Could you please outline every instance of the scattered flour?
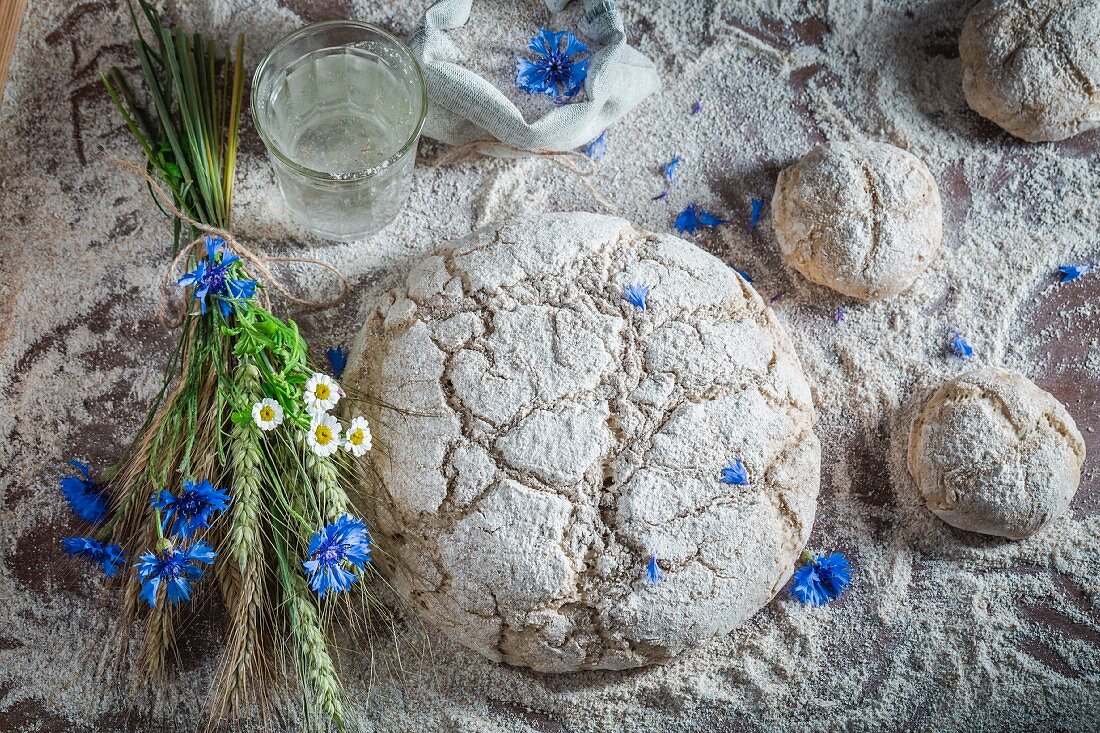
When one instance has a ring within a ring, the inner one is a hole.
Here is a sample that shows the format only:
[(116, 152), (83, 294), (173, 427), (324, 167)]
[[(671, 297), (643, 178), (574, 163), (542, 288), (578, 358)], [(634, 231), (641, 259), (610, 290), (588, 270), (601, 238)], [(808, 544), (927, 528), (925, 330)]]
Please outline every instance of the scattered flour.
[[(700, 246), (751, 275), (764, 298), (785, 294), (773, 307), (798, 352), (813, 393), (822, 445), (823, 487), (810, 547), (847, 552), (855, 568), (853, 588), (839, 601), (821, 609), (804, 608), (781, 595), (740, 629), (665, 665), (638, 671), (543, 675), (498, 665), (429, 631), (430, 657), (405, 644), (400, 662), (384, 631), (369, 650), (361, 633), (341, 637), (343, 675), (368, 731), (486, 731), (973, 730), (1096, 730), (1100, 719), (1100, 484), (1091, 458), (1071, 510), (1034, 538), (1014, 543), (956, 531), (927, 510), (905, 467), (909, 424), (933, 389), (954, 374), (984, 363), (1021, 371), (1066, 404), (1095, 456), (1100, 454), (1100, 369), (1096, 273), (1060, 286), (1053, 275), (1058, 264), (1098, 261), (1098, 132), (1052, 144), (1025, 145), (971, 112), (963, 95), (957, 42), (969, 5), (952, 0), (732, 2), (628, 2), (623, 8), (631, 41), (660, 64), (665, 88), (608, 132), (608, 153), (593, 181), (639, 229), (669, 232), (674, 215), (691, 200), (732, 220), (695, 238)], [(139, 185), (102, 163), (102, 151), (136, 160), (138, 153), (97, 84), (96, 72), (114, 61), (133, 69), (123, 4), (113, 0), (76, 4), (44, 0), (30, 6), (0, 113), (0, 283), (0, 466), (0, 729), (191, 730), (196, 696), (206, 693), (220, 629), (204, 619), (191, 626), (178, 674), (162, 692), (154, 718), (136, 717), (127, 686), (93, 675), (112, 609), (98, 582), (57, 557), (57, 540), (77, 530), (60, 506), (55, 482), (67, 457), (87, 458), (98, 471), (109, 465), (136, 430), (172, 341), (157, 325), (154, 289), (166, 255), (169, 228)], [(867, 306), (847, 300), (783, 267), (770, 223), (748, 232), (749, 198), (768, 196), (780, 170), (825, 140), (881, 140), (915, 153), (933, 172), (944, 204), (944, 243), (929, 267), (906, 294)], [(419, 167), (408, 207), (396, 224), (365, 243), (334, 245), (313, 241), (290, 224), (255, 133), (245, 126), (234, 227), (262, 250), (324, 257), (350, 274), (364, 299), (384, 290), (422, 254), (480, 224), (522, 212), (600, 210), (571, 176), (546, 162), (483, 161), (452, 168)], [(406, 33), (415, 26), (420, 4), (355, 0), (226, 2), (171, 4), (190, 26), (226, 34), (245, 29), (250, 64), (284, 32), (307, 20), (348, 13)], [(470, 22), (461, 42), (501, 70), (538, 27), (555, 20), (532, 0), (490, 22)], [(359, 301), (329, 311), (294, 314), (317, 349), (355, 335)], [(977, 350), (972, 364), (955, 360), (944, 349), (951, 327), (960, 329)], [(650, 201), (663, 187), (660, 168), (677, 154), (684, 160), (668, 200)], [(319, 274), (291, 269), (285, 277), (306, 291), (327, 292), (333, 285)]]

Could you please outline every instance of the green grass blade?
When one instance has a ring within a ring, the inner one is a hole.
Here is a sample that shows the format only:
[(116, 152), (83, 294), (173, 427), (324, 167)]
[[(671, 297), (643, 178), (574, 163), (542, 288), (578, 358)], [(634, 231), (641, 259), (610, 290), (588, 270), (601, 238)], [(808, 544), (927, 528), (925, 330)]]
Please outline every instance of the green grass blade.
[(225, 193), (224, 209), (225, 227), (229, 227), (236, 158), (238, 147), (238, 134), (244, 87), (244, 64), (243, 60), (244, 46), (244, 40), (243, 36), (238, 36), (235, 56), (233, 66), (233, 82), (230, 96), (229, 115), (223, 171), (223, 189)]

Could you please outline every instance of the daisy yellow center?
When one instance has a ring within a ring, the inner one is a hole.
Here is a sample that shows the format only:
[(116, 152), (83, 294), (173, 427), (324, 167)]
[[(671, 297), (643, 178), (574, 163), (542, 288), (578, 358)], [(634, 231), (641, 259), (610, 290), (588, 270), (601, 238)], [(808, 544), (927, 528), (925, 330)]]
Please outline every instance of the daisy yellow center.
[(275, 415), (274, 409), (271, 406), (265, 405), (261, 407), (259, 414), (260, 414), (260, 418), (264, 421), (270, 421), (274, 419)]
[(333, 436), (330, 428), (324, 425), (319, 425), (315, 431), (315, 436), (317, 443), (323, 446), (328, 444), (332, 439)]
[(362, 429), (355, 429), (350, 435), (348, 439), (353, 445), (357, 446), (361, 445), (364, 441), (364, 434)]
[(314, 392), (315, 396), (318, 400), (328, 400), (331, 394), (331, 391), (328, 385), (322, 383), (317, 385)]

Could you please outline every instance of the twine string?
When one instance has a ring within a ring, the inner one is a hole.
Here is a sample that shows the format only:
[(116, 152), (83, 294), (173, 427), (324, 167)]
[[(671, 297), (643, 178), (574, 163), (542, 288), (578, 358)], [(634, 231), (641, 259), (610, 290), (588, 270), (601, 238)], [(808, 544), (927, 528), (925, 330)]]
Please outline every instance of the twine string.
[(496, 140), (488, 139), (478, 139), (455, 146), (428, 162), (433, 168), (461, 163), (485, 154), (491, 150), (505, 151), (520, 157), (534, 157), (546, 159), (574, 176), (595, 200), (611, 212), (618, 212), (618, 207), (600, 193), (591, 180), (598, 168), (592, 159), (578, 151), (528, 150), (518, 148)]
[[(181, 211), (170, 194), (161, 183), (139, 165), (108, 156), (107, 162), (128, 170), (146, 182), (154, 195), (166, 211), (204, 234), (180, 249), (166, 269), (165, 281), (170, 287), (176, 284), (175, 274), (193, 251), (205, 247), (205, 237), (209, 235), (222, 238), (232, 251), (250, 264), (250, 268), (259, 274), (265, 283), (289, 301), (306, 307), (320, 309), (334, 306), (342, 302), (350, 291), (350, 283), (335, 265), (313, 258), (278, 256), (260, 256), (241, 244), (229, 231), (197, 221)], [(340, 289), (337, 295), (328, 300), (317, 300), (295, 296), (267, 266), (271, 263), (298, 263), (320, 267), (333, 273), (339, 282)], [(182, 325), (190, 301), (185, 297), (183, 310), (177, 318), (170, 318), (165, 298), (161, 298), (158, 304), (161, 322), (167, 327)], [(261, 293), (266, 308), (267, 294)]]

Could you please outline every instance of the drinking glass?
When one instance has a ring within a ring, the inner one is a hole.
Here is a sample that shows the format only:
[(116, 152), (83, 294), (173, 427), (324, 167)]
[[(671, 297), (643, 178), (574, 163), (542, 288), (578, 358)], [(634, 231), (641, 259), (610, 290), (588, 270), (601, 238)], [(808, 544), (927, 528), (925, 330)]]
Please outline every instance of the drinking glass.
[(287, 35), (272, 48), (255, 71), (251, 99), (253, 121), (264, 143), (289, 210), (311, 231), (322, 238), (344, 241), (360, 239), (380, 230), (396, 218), (409, 193), (418, 140), (424, 123), (428, 101), (423, 75), (409, 49), (391, 33), (367, 23), (347, 19), (310, 24)]

